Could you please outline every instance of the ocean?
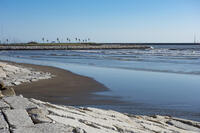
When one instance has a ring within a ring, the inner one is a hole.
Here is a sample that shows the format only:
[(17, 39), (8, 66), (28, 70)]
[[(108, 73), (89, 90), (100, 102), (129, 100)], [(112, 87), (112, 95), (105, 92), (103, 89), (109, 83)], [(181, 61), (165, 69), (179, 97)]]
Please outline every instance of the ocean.
[(52, 66), (68, 70), (75, 73), (93, 78), (104, 85), (109, 88), (109, 91), (98, 93), (96, 94), (116, 97), (125, 102), (115, 105), (108, 104), (102, 105), (89, 105), (91, 106), (106, 109), (111, 109), (122, 112), (143, 115), (154, 115), (156, 114), (173, 116), (200, 121), (200, 45), (152, 45), (152, 49), (140, 50), (129, 49), (117, 50), (54, 50), (44, 51), (40, 50), (36, 51), (0, 51), (0, 60), (7, 60), (16, 62)]

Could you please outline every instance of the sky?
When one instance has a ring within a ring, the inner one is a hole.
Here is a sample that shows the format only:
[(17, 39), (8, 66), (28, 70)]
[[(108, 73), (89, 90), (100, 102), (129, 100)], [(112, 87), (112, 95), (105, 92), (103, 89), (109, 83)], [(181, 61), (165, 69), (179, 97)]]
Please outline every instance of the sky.
[(196, 36), (196, 40), (200, 40), (200, 0), (0, 0), (0, 40), (3, 41), (8, 38), (10, 42), (42, 41), (43, 36), (46, 40), (53, 41), (57, 38), (64, 42), (69, 37), (72, 41), (75, 37), (82, 39), (90, 38), (92, 42), (122, 42), (140, 43), (179, 42), (194, 42), (194, 36)]

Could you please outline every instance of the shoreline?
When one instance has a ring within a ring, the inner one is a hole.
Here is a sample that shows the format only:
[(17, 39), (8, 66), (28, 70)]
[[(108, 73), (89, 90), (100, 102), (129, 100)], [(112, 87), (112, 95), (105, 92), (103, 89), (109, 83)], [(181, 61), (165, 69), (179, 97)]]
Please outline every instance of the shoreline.
[(84, 105), (94, 105), (115, 104), (124, 103), (117, 97), (113, 97), (94, 94), (97, 92), (109, 91), (109, 89), (105, 86), (92, 78), (76, 74), (66, 70), (54, 67), (48, 66), (37, 65), (21, 63), (17, 63), (8, 61), (2, 61), (0, 62), (5, 62), (10, 64), (13, 65), (18, 65), (29, 68), (32, 68), (37, 71), (45, 72), (50, 73), (55, 76), (49, 79), (44, 79), (37, 81), (28, 83), (23, 83), (19, 85), (14, 86), (15, 91), (17, 95), (23, 94), (22, 95), (28, 98), (33, 98), (47, 102), (63, 105), (77, 105), (75, 106)]
[[(139, 132), (143, 133), (150, 132), (154, 133), (157, 132), (182, 132), (195, 133), (200, 132), (200, 122), (196, 121), (167, 116), (155, 115), (151, 116), (145, 115), (138, 115), (123, 113), (118, 112), (113, 110), (101, 109), (89, 107), (80, 107), (66, 106), (62, 106), (39, 100), (37, 100), (34, 98), (28, 98), (21, 96), (16, 96), (14, 90), (14, 93), (4, 93), (13, 90), (9, 87), (5, 87), (3, 83), (1, 83), (0, 90), (1, 94), (3, 94), (0, 99), (0, 132), (13, 133), (24, 133), (28, 132), (35, 133), (58, 133), (62, 132), (77, 133), (85, 132), (83, 133), (118, 133)], [(67, 71), (69, 78), (75, 78), (76, 83), (81, 84), (81, 89), (85, 85), (90, 86), (97, 85), (102, 87), (104, 86), (91, 78), (86, 77), (74, 74), (68, 71), (51, 67), (42, 66), (27, 64), (6, 62), (2, 62), (1, 67), (2, 72), (9, 76), (12, 69), (7, 69), (7, 67), (13, 68), (13, 69), (22, 67), (20, 68), (26, 67), (27, 69), (32, 68), (33, 72), (37, 72), (43, 70), (43, 72), (49, 72), (49, 70), (56, 69), (55, 72), (61, 71), (62, 73), (56, 76), (59, 77), (66, 83), (65, 78), (61, 74), (66, 75)], [(31, 88), (28, 88), (28, 85), (23, 84), (19, 86), (30, 93), (30, 90), (32, 96), (34, 92), (37, 96), (40, 95), (49, 94), (55, 92), (55, 88), (49, 88), (50, 85), (54, 84), (57, 90), (59, 85), (54, 83), (48, 79), (40, 80), (48, 82), (48, 86), (46, 88), (42, 88), (42, 86), (47, 84), (38, 84), (39, 81), (31, 83)], [(88, 91), (81, 91), (85, 93), (78, 94), (76, 97), (78, 102), (82, 102), (81, 96), (85, 95), (89, 97), (86, 93), (88, 94)], [(100, 91), (99, 87), (95, 89), (88, 88), (89, 92)], [(70, 92), (77, 91), (75, 92), (80, 92), (80, 90), (74, 86), (70, 86), (75, 88)], [(108, 87), (100, 90), (103, 91), (107, 91)], [(89, 82), (89, 85), (85, 82), (81, 83), (83, 80)], [(57, 81), (56, 77), (53, 77), (52, 80)], [(52, 71), (51, 76), (55, 75), (54, 71)], [(15, 73), (19, 79), (19, 74)], [(24, 89), (22, 85), (25, 85)], [(73, 95), (77, 95), (74, 92)], [(66, 101), (69, 102), (68, 98)], [(48, 93), (43, 92), (48, 91)], [(69, 83), (66, 84), (69, 86)], [(63, 90), (66, 91), (66, 88)], [(26, 71), (24, 68), (24, 72)], [(17, 78), (16, 76), (13, 78)]]

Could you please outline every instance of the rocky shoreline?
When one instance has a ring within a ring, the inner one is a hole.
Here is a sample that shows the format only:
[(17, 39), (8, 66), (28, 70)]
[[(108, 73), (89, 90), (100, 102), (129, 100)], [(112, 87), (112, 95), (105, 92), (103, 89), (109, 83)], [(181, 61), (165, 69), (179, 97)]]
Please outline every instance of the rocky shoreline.
[(37, 81), (43, 79), (48, 79), (54, 76), (49, 73), (47, 73), (35, 71), (31, 68), (25, 68), (21, 66), (11, 65), (7, 63), (1, 62), (0, 63), (0, 81), (2, 81), (5, 85), (6, 86), (11, 86), (18, 85), (22, 83), (28, 82), (32, 82)]
[[(37, 72), (29, 68), (23, 68), (19, 66), (14, 66), (7, 63), (0, 63), (0, 80), (6, 83), (5, 85), (1, 82), (0, 88), (1, 92), (0, 107), (0, 133), (196, 133), (200, 132), (200, 122), (182, 119), (166, 116), (145, 116), (125, 114), (121, 113), (111, 110), (106, 110), (88, 107), (87, 108), (83, 107), (78, 108), (70, 106), (65, 106), (57, 105), (46, 102), (41, 101), (31, 98), (29, 99), (22, 96), (16, 96), (13, 89), (9, 89), (14, 85), (10, 77), (16, 78), (18, 74), (30, 75), (27, 79), (19, 83), (28, 82), (33, 82), (29, 80), (38, 76), (49, 78), (53, 75), (47, 73)], [(23, 79), (27, 76), (21, 76), (19, 75), (17, 80)]]

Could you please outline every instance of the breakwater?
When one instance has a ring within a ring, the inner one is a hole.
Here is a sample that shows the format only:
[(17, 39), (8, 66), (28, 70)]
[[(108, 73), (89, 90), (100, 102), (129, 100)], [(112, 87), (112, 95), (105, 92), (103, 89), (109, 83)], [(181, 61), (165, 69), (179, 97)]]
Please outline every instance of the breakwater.
[(57, 44), (59, 45), (0, 45), (0, 50), (82, 50), (99, 49), (146, 49), (151, 48), (150, 46), (138, 45), (61, 45)]

